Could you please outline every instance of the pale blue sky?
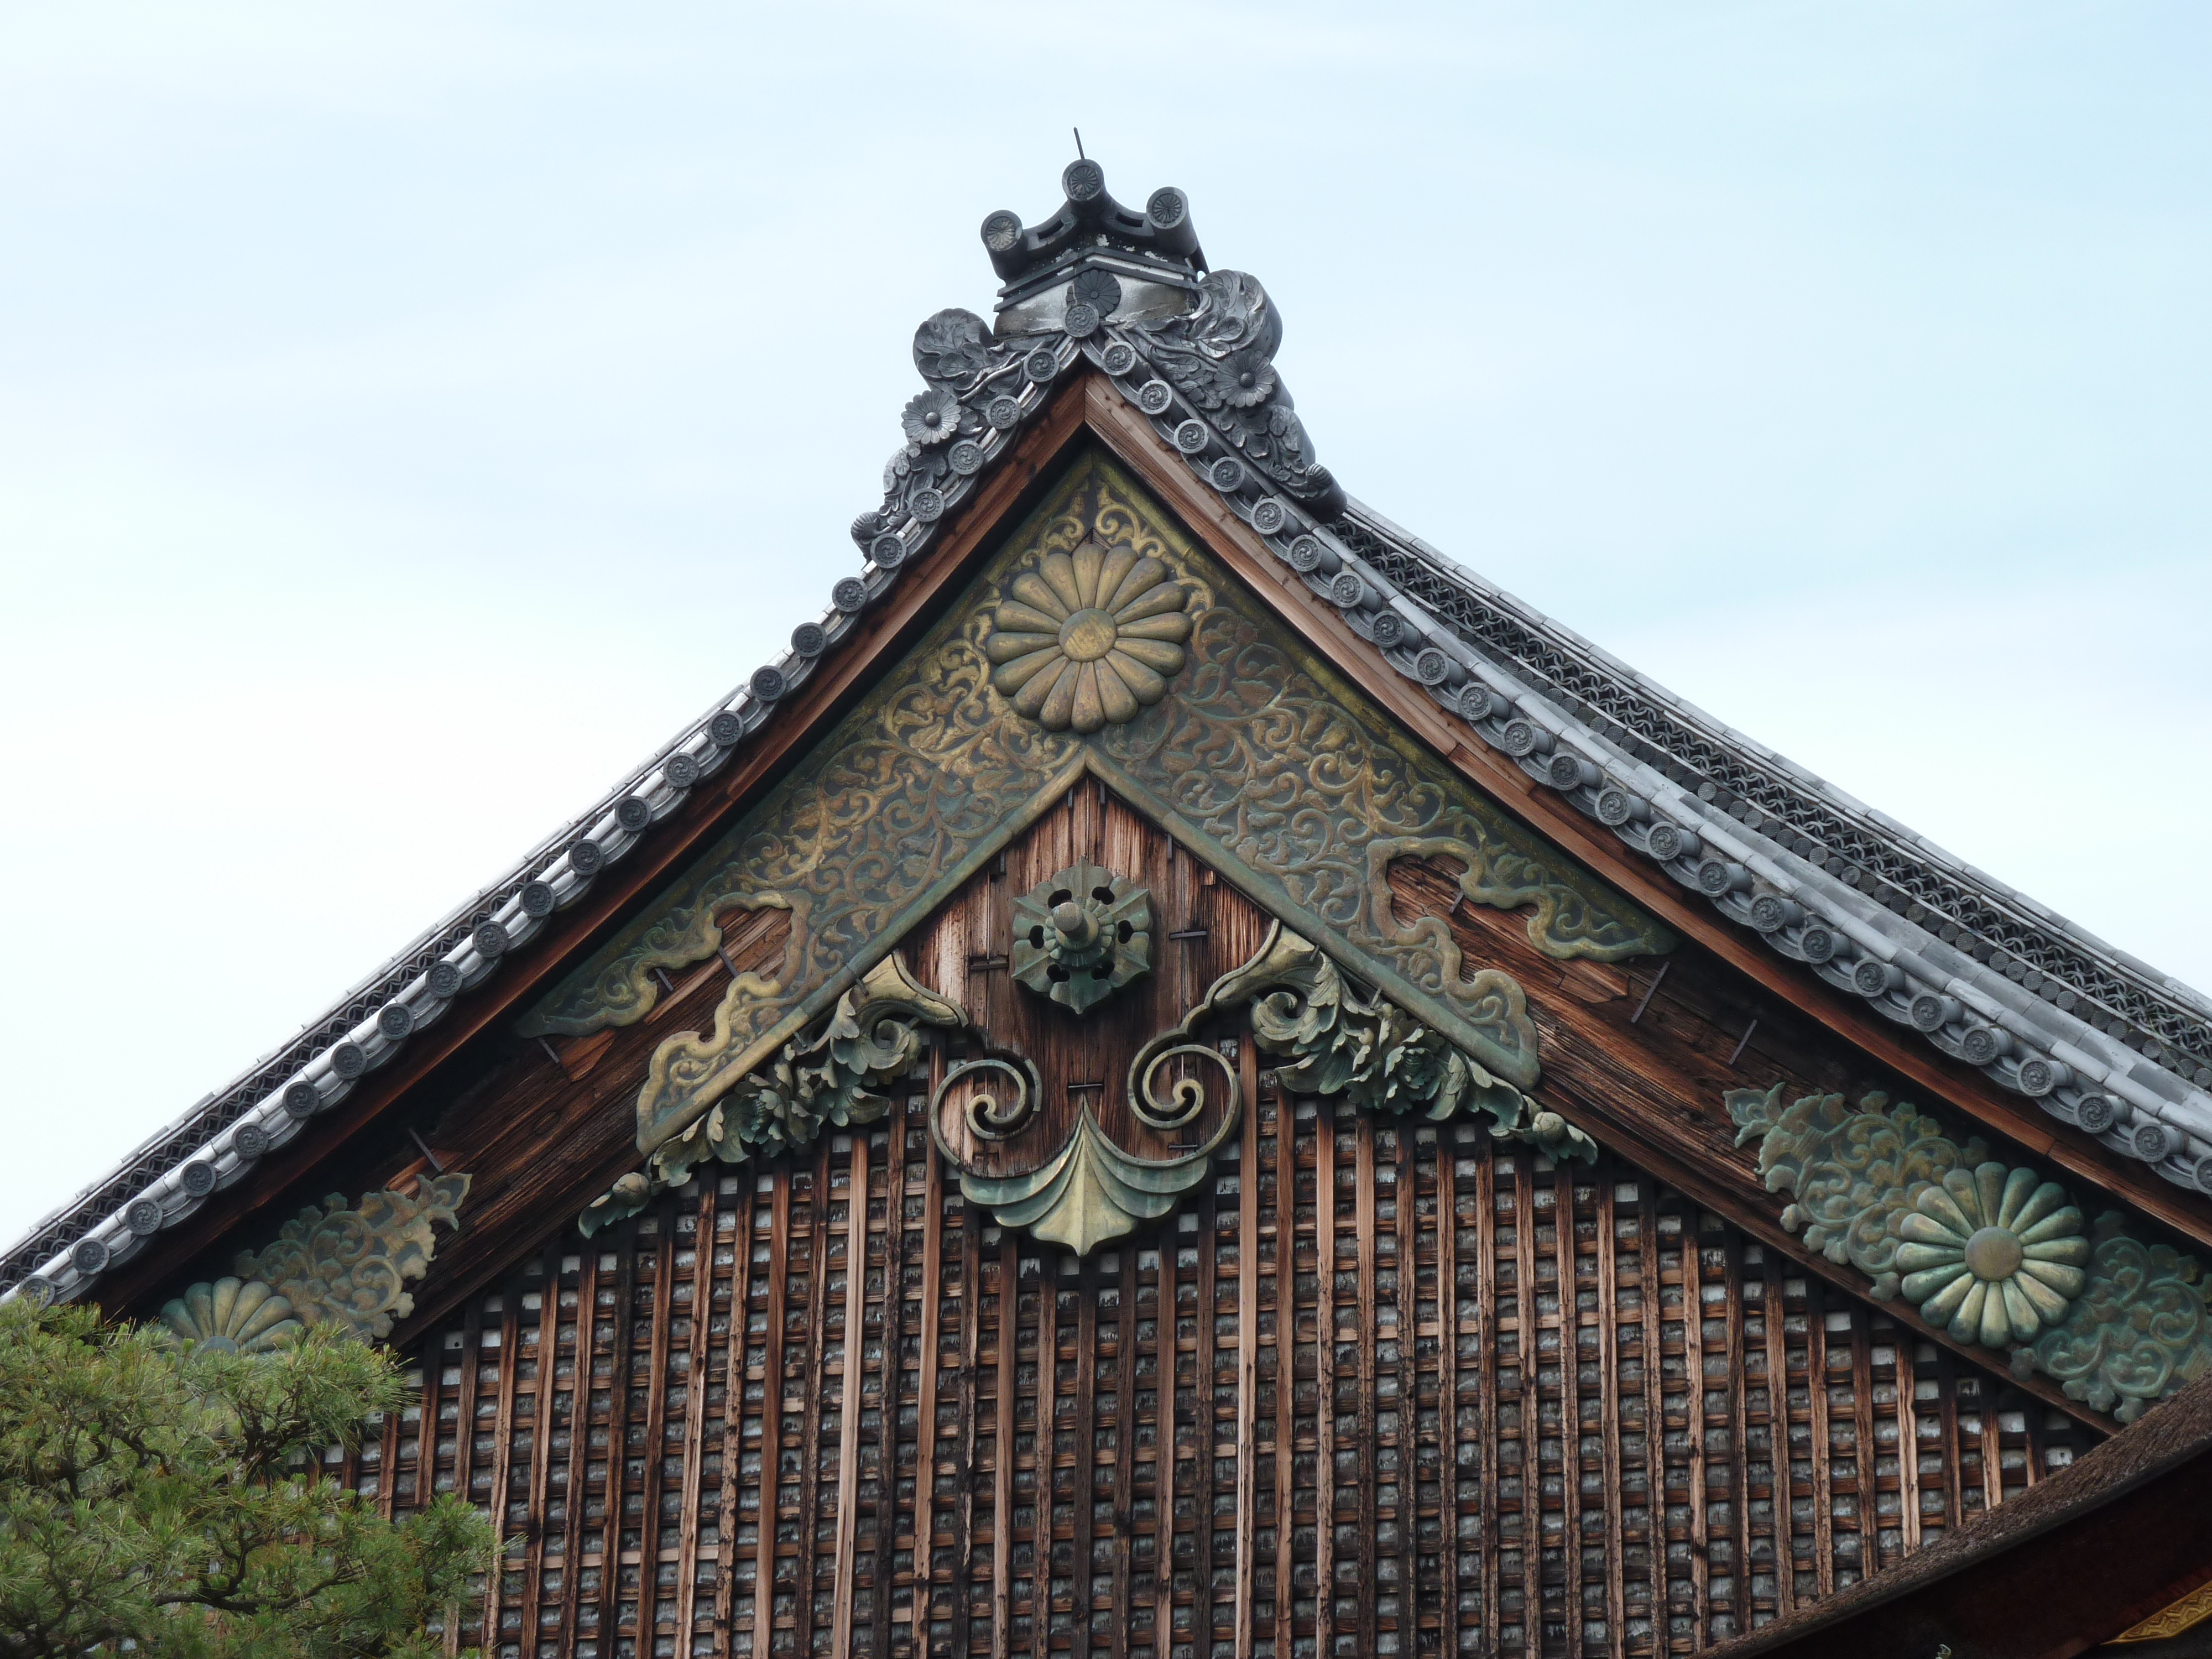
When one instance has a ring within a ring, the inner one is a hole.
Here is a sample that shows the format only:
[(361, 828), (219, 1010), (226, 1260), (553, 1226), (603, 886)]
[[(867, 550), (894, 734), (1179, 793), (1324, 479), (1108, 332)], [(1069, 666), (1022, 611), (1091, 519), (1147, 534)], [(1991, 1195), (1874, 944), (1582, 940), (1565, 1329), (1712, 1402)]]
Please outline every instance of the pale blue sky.
[(0, 776), (10, 1157), (0, 1164), (0, 1232), (11, 1236), (294, 1029), (765, 659), (857, 561), (843, 526), (874, 497), (923, 315), (992, 297), (975, 226), (992, 208), (1048, 213), (1074, 123), (1124, 198), (1182, 185), (1212, 262), (1257, 273), (1286, 314), (1282, 366), (1322, 454), (1355, 494), (1705, 707), (2172, 974), (2212, 986), (2212, 899), (2203, 871), (2212, 529), (2212, 8), (2193, 3), (1000, 7), (0, 3)]

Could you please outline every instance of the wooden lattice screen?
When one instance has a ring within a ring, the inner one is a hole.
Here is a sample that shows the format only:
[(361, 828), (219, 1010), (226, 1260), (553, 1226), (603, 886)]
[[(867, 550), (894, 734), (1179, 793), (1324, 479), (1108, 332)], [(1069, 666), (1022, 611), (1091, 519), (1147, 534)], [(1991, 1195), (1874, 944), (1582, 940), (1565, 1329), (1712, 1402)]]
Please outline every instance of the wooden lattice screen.
[(449, 1646), (480, 1641), (500, 1659), (678, 1659), (685, 1654), (1264, 1656), (1687, 1652), (1856, 1580), (2068, 1462), (2089, 1437), (1614, 1161), (1559, 1168), (1470, 1124), (1405, 1125), (1290, 1103), (1265, 1089), (1206, 1191), (1179, 1217), (1079, 1264), (969, 1210), (928, 1144), (924, 1077), (902, 1118), (825, 1144), (811, 1160), (708, 1178), (594, 1240), (567, 1234), (507, 1285), (467, 1305), (422, 1346), (419, 1402), (343, 1465), (343, 1476), (403, 1513), (428, 1488), (465, 1492), (500, 1520), (509, 1557)]

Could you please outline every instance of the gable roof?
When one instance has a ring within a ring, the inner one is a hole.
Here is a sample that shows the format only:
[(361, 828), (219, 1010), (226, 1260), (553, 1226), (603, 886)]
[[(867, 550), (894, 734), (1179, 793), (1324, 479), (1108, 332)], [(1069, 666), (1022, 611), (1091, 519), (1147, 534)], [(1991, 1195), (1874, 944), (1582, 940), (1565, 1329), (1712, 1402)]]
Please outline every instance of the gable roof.
[(967, 311), (939, 311), (918, 329), (913, 350), (926, 387), (901, 414), (906, 441), (885, 468), (884, 501), (853, 523), (864, 562), (777, 658), (486, 889), (357, 985), (325, 1015), (196, 1106), (27, 1233), (0, 1262), (4, 1291), (72, 1297), (326, 1113), (419, 1032), (501, 975), (502, 959), (628, 858), (773, 720), (1001, 464), (1071, 374), (1087, 364), (1286, 568), (1338, 609), (1359, 639), (1477, 737), (1765, 945), (2082, 1134), (2195, 1193), (2212, 1189), (2212, 1001), (2088, 934), (1676, 697), (1348, 496), (1321, 465), (1274, 364), (1280, 315), (1253, 277), (1206, 270), (1180, 191), (1156, 191), (1141, 214), (1115, 203), (1095, 162), (1079, 161), (1063, 177), (1066, 203), (1037, 231), (996, 213), (982, 227), (1002, 287), (996, 331)]

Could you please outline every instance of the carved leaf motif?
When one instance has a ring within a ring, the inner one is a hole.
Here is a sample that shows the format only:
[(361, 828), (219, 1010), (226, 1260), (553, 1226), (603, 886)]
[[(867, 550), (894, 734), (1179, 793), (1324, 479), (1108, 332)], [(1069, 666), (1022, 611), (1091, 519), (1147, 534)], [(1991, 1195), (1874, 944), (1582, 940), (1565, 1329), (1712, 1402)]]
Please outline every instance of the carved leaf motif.
[[(1929, 1117), (1875, 1092), (1853, 1109), (1839, 1096), (1808, 1096), (1784, 1108), (1780, 1084), (1767, 1091), (1735, 1090), (1723, 1097), (1743, 1143), (1758, 1142), (1758, 1165), (1769, 1190), (1790, 1194), (1782, 1224), (1837, 1262), (1847, 1262), (1874, 1277), (1871, 1294), (1884, 1298), (1902, 1290), (1957, 1340), (2011, 1348), (2011, 1369), (2024, 1378), (2040, 1367), (2073, 1397), (2125, 1422), (2212, 1368), (2212, 1328), (2197, 1262), (2163, 1245), (2146, 1245), (2127, 1234), (2118, 1212), (2100, 1216), (2085, 1253), (2078, 1218), (2054, 1183), (1991, 1161), (1978, 1138), (1959, 1146)], [(1995, 1231), (2011, 1233), (2032, 1291), (2017, 1269), (1999, 1273), (2014, 1253)]]
[[(1218, 849), (1224, 867), (1265, 907), (1357, 952), (1385, 992), (1504, 1081), (1533, 1084), (1535, 1054), (1511, 994), (1493, 978), (1462, 979), (1431, 936), (1399, 928), (1370, 861), (1376, 843), (1436, 836), (1463, 848), (1483, 872), (1476, 902), (1534, 908), (1545, 946), (1564, 955), (1610, 956), (1672, 947), (1666, 930), (1525, 836), (1290, 637), (1260, 602), (1224, 580), (1110, 463), (1085, 459), (915, 653), (888, 672), (852, 714), (686, 873), (532, 1012), (524, 1031), (575, 1035), (641, 1018), (659, 996), (653, 970), (678, 969), (712, 957), (720, 935), (713, 918), (736, 905), (781, 904), (793, 912), (788, 957), (773, 977), (750, 975), (730, 985), (708, 1031), (672, 1036), (656, 1051), (637, 1103), (641, 1150), (688, 1133), (740, 1080), (830, 1011), (834, 985), (880, 957), (1087, 763), (1154, 817), (1176, 817)], [(1089, 736), (1018, 718), (991, 684), (990, 616), (1017, 575), (1057, 553), (1070, 561), (1086, 541), (1160, 562), (1192, 624), (1176, 695)], [(733, 1107), (741, 1140), (763, 1102)]]
[(434, 1223), (453, 1227), (472, 1177), (459, 1173), (421, 1179), (411, 1195), (387, 1190), (369, 1194), (353, 1206), (339, 1194), (301, 1210), (263, 1250), (238, 1255), (235, 1277), (194, 1285), (161, 1310), (169, 1329), (188, 1340), (244, 1352), (262, 1351), (305, 1326), (336, 1323), (361, 1340), (388, 1336), (394, 1320), (412, 1312), (412, 1297), (404, 1286), (423, 1276), (435, 1251)]

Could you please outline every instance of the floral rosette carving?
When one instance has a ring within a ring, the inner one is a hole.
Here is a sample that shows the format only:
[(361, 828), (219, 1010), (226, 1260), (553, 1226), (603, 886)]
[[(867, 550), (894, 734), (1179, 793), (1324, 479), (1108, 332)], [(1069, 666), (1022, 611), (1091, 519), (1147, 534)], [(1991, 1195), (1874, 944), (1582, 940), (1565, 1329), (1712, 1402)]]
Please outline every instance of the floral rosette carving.
[(982, 442), (993, 429), (992, 401), (1005, 392), (1019, 392), (1027, 341), (1012, 347), (997, 343), (984, 319), (963, 309), (950, 308), (932, 315), (915, 331), (913, 359), (927, 387), (908, 402), (900, 416), (903, 441), (884, 468), (884, 504), (857, 517), (853, 526), (854, 538), (864, 548), (909, 520), (934, 523), (983, 465)]
[(1940, 1185), (1921, 1188), (1911, 1209), (1897, 1218), (1896, 1267), (1905, 1273), (1900, 1289), (1932, 1325), (1947, 1323), (1954, 1340), (1977, 1340), (1991, 1348), (2031, 1340), (2046, 1325), (2057, 1325), (2087, 1281), (2081, 1265), (2090, 1255), (2081, 1212), (2066, 1202), (2063, 1189), (2027, 1169), (2011, 1169), (1994, 1161), (1948, 1172)]
[(1869, 1273), (1876, 1299), (1903, 1294), (1954, 1340), (2010, 1351), (2010, 1370), (2023, 1379), (2040, 1369), (2074, 1398), (2125, 1422), (2212, 1369), (2212, 1322), (2197, 1261), (2167, 1247), (2133, 1237), (2118, 1212), (2100, 1214), (2088, 1237), (2061, 1188), (2033, 1171), (1991, 1160), (1978, 1138), (1958, 1145), (1929, 1116), (1872, 1092), (1855, 1109), (1836, 1095), (1808, 1096), (1784, 1108), (1779, 1084), (1768, 1091), (1734, 1090), (1724, 1097), (1742, 1143), (1758, 1142), (1758, 1166), (1769, 1190), (1791, 1195), (1782, 1222), (1828, 1256)]
[(294, 1314), (290, 1301), (265, 1283), (226, 1277), (211, 1284), (198, 1283), (165, 1305), (160, 1316), (164, 1325), (180, 1340), (208, 1352), (258, 1353), (271, 1351), (301, 1334), (306, 1327)]
[(1872, 1092), (1854, 1108), (1840, 1095), (1809, 1096), (1782, 1108), (1779, 1084), (1767, 1091), (1735, 1091), (1725, 1098), (1738, 1130), (1737, 1145), (1759, 1139), (1759, 1164), (1768, 1191), (1789, 1193), (1796, 1200), (1783, 1210), (1782, 1224), (1833, 1261), (1854, 1266), (1874, 1279), (1871, 1294), (1887, 1301), (1899, 1288), (1895, 1220), (1914, 1204), (1920, 1191), (1960, 1168), (1984, 1162), (1989, 1149), (1978, 1138), (1960, 1147), (1943, 1136), (1938, 1124), (1908, 1104), (1891, 1105), (1886, 1095)]
[(1085, 734), (1129, 721), (1165, 696), (1170, 683), (1185, 665), (1194, 622), (1187, 611), (1190, 594), (1164, 562), (1125, 544), (1110, 549), (1087, 538), (1072, 552), (1051, 551), (1037, 565), (1014, 576), (994, 612), (984, 649), (994, 667), (991, 684), (1022, 714), (1055, 732), (1070, 728)]
[(292, 1339), (307, 1328), (332, 1323), (362, 1341), (387, 1337), (394, 1322), (414, 1310), (407, 1284), (423, 1278), (435, 1250), (434, 1223), (453, 1227), (472, 1177), (458, 1173), (419, 1179), (411, 1194), (388, 1190), (371, 1193), (352, 1206), (341, 1194), (303, 1208), (265, 1249), (235, 1257), (236, 1276), (193, 1285), (162, 1309), (161, 1320), (178, 1339), (215, 1352), (263, 1352)]

